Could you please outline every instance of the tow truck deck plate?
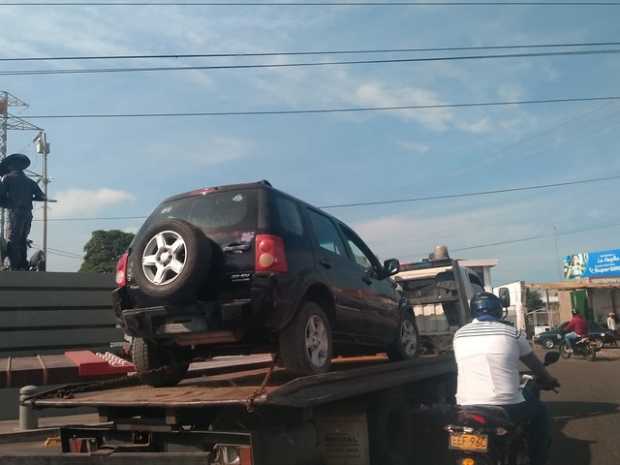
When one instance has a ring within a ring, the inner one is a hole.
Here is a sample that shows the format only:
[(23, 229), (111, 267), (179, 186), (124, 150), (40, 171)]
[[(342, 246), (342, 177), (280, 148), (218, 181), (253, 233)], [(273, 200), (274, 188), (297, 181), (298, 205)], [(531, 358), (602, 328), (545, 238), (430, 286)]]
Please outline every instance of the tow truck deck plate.
[[(455, 369), (454, 360), (450, 355), (438, 357), (421, 358), (407, 362), (389, 362), (382, 356), (335, 360), (334, 371), (324, 374), (299, 378), (280, 368), (276, 368), (262, 393), (253, 401), (257, 404), (267, 404), (294, 407), (305, 407), (322, 404), (365, 393), (397, 386), (405, 382), (412, 382), (439, 375), (453, 373)], [(184, 380), (177, 386), (156, 388), (143, 385), (76, 393), (67, 398), (54, 397), (54, 392), (48, 393), (48, 397), (33, 400), (35, 405), (41, 407), (75, 407), (79, 406), (102, 407), (156, 407), (169, 408), (202, 407), (221, 405), (244, 405), (260, 388), (268, 369), (257, 369)]]

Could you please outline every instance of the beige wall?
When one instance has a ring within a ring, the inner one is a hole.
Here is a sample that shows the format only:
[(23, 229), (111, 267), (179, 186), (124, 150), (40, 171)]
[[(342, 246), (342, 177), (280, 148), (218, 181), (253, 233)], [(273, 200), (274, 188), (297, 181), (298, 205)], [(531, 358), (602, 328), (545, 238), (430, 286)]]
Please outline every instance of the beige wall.
[(559, 309), (561, 323), (562, 322), (570, 320), (572, 307), (571, 300), (571, 291), (559, 291), (559, 303), (560, 301)]

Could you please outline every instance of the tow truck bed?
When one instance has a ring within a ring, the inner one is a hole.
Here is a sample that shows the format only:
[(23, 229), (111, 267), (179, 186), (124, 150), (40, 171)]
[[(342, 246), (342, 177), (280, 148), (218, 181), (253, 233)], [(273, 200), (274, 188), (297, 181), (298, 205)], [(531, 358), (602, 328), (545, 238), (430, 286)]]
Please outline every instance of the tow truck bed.
[(227, 373), (185, 380), (175, 387), (154, 388), (145, 385), (107, 389), (73, 394), (67, 398), (54, 397), (53, 391), (48, 397), (35, 399), (33, 403), (37, 407), (104, 407), (123, 408), (148, 407), (172, 409), (179, 408), (194, 408), (230, 405), (247, 405), (248, 399), (253, 398), (253, 404), (301, 408), (314, 406), (426, 379), (455, 372), (455, 364), (451, 355), (418, 358), (414, 361), (394, 363), (381, 356), (336, 360), (333, 371), (325, 374), (297, 378), (280, 368), (275, 369), (263, 389), (261, 387), (268, 373), (268, 368)]

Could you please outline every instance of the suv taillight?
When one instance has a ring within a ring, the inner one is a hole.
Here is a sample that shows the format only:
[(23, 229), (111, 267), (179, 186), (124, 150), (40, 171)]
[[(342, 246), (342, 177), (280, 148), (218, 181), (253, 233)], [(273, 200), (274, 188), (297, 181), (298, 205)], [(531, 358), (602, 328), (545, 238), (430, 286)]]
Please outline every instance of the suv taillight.
[(127, 282), (127, 272), (128, 256), (128, 252), (125, 252), (119, 259), (117, 263), (116, 270), (116, 276), (115, 280), (118, 287), (122, 287), (126, 286)]
[(288, 265), (286, 257), (284, 242), (280, 237), (272, 235), (262, 234), (256, 235), (255, 260), (255, 271), (288, 272)]

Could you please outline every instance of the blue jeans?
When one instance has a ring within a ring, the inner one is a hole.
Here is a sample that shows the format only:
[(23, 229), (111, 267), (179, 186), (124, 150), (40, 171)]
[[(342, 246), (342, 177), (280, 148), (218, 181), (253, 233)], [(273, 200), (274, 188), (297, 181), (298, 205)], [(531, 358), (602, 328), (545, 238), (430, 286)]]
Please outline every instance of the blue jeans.
[(544, 465), (547, 463), (551, 441), (552, 428), (551, 417), (546, 406), (539, 399), (533, 398), (519, 404), (505, 405), (503, 407), (513, 422), (520, 423), (527, 422), (528, 444), (531, 465)]
[(574, 349), (575, 344), (580, 337), (575, 331), (565, 334), (564, 339), (566, 344), (569, 348)]

